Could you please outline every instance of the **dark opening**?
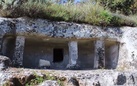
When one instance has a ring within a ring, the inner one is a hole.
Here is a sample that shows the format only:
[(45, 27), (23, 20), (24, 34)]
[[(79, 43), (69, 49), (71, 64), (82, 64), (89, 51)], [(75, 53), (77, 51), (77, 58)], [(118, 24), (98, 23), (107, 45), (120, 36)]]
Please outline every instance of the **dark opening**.
[(15, 37), (10, 36), (12, 37), (8, 36), (6, 37), (4, 37), (2, 45), (2, 49), (3, 49), (2, 53), (3, 55), (9, 57), (12, 61), (13, 59), (13, 57), (15, 45), (15, 39), (16, 41)]
[(53, 52), (53, 62), (59, 62), (63, 61), (63, 49), (54, 49)]

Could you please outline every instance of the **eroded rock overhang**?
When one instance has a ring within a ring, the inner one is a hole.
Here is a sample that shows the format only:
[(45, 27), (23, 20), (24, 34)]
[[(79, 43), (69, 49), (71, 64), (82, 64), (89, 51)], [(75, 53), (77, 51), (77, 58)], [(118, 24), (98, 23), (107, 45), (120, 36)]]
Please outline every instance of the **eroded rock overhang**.
[(93, 26), (85, 24), (70, 23), (64, 22), (57, 22), (45, 20), (39, 19), (20, 18), (15, 19), (5, 18), (0, 18), (0, 35), (3, 36), (6, 34), (20, 35), (27, 36), (34, 36), (49, 37), (60, 38), (64, 38), (84, 39), (98, 38), (113, 39), (117, 40), (122, 34), (122, 30), (118, 27), (103, 27)]
[[(77, 63), (78, 55), (78, 42), (81, 40), (94, 40), (94, 44), (95, 48), (91, 51), (93, 52), (95, 51), (94, 55), (93, 68), (98, 68), (100, 64), (103, 66), (113, 67), (117, 64), (117, 68), (124, 69), (136, 69), (137, 67), (137, 65), (135, 64), (137, 60), (136, 57), (136, 50), (134, 47), (136, 46), (137, 42), (135, 41), (137, 32), (136, 27), (107, 27), (95, 26), (84, 24), (71, 23), (63, 22), (58, 22), (45, 20), (39, 19), (19, 18), (14, 19), (6, 18), (0, 18), (0, 36), (1, 38), (2, 39), (7, 36), (14, 36), (16, 41), (15, 44), (15, 51), (13, 57), (15, 56), (16, 58), (20, 57), (21, 58), (17, 60), (18, 64), (23, 64), (23, 62), (21, 62), (23, 59), (23, 50), (25, 50), (21, 47), (24, 46), (25, 42), (25, 39), (32, 38), (45, 39), (49, 39), (51, 40), (52, 38), (57, 39), (61, 39), (68, 40), (67, 44), (69, 49), (68, 48), (69, 54), (69, 66), (73, 65)], [(106, 60), (105, 59), (106, 56), (101, 56), (105, 54), (107, 57), (108, 58), (107, 61), (110, 61), (110, 62), (105, 63)], [(16, 56), (16, 50), (18, 53), (18, 48), (19, 50), (19, 55), (21, 56)], [(113, 46), (114, 41), (116, 43), (118, 43), (118, 46), (115, 47), (115, 43)], [(16, 46), (18, 42), (20, 44), (22, 44), (20, 46)], [(99, 58), (103, 59), (100, 63), (98, 58)], [(75, 61), (74, 58), (72, 58), (71, 54), (75, 56)], [(77, 52), (75, 53), (70, 51), (73, 50)], [(115, 53), (119, 53), (117, 54), (115, 56)], [(1, 44), (2, 44), (2, 40), (1, 39)], [(110, 45), (112, 46), (110, 48), (109, 44)], [(112, 57), (111, 60), (109, 57)], [(112, 45), (111, 44), (111, 42), (113, 42)], [(20, 41), (24, 40), (23, 42)], [(130, 49), (128, 48), (129, 46), (130, 48)], [(85, 45), (84, 43), (83, 46)], [(73, 46), (75, 47), (70, 47)], [(105, 50), (106, 52), (103, 51)], [(101, 53), (100, 55), (98, 54)], [(101, 50), (100, 48), (101, 46)]]

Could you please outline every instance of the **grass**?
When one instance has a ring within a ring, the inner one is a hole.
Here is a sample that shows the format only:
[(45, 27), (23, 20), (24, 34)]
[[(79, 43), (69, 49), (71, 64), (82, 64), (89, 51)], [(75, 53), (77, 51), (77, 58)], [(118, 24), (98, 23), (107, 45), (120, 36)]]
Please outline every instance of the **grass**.
[(93, 4), (92, 2), (77, 4), (70, 3), (62, 4), (58, 4), (51, 2), (49, 2), (45, 0), (45, 2), (41, 2), (40, 0), (29, 0), (23, 3), (18, 6), (18, 5), (13, 6), (13, 5), (7, 6), (7, 9), (5, 4), (1, 4), (0, 15), (0, 16), (5, 17), (9, 17), (11, 18), (22, 17), (39, 18), (52, 20), (55, 21), (62, 21), (71, 22), (84, 23), (93, 25), (106, 26), (122, 26), (126, 25), (131, 26), (137, 26), (137, 20), (133, 18), (136, 16), (129, 15), (131, 16), (126, 16), (122, 14), (117, 14), (113, 13), (99, 4), (100, 3), (95, 3)]

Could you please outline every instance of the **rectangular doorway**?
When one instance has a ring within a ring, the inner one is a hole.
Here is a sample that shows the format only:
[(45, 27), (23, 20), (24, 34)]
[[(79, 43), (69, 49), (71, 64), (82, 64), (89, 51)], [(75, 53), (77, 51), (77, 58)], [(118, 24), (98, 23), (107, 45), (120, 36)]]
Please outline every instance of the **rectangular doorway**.
[(54, 48), (53, 51), (53, 62), (62, 62), (63, 60), (63, 49), (59, 48)]

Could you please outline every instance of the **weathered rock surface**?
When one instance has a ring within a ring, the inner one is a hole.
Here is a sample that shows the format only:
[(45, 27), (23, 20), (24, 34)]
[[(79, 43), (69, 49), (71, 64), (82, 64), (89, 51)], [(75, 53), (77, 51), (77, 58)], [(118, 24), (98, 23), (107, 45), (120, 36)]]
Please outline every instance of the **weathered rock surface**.
[(4, 86), (24, 86), (26, 83), (35, 78), (34, 73), (32, 71), (28, 71), (26, 70), (25, 72), (25, 70), (18, 68), (20, 69), (13, 68), (9, 69), (11, 68), (4, 70), (5, 71), (0, 71), (0, 86), (3, 86), (4, 83)]
[(122, 30), (118, 27), (112, 28), (106, 27), (102, 27), (94, 26), (83, 24), (72, 23), (62, 22), (57, 22), (45, 20), (39, 19), (20, 18), (15, 19), (5, 18), (0, 18), (0, 32), (1, 36), (5, 35), (6, 34), (15, 34), (27, 36), (37, 36), (48, 37), (65, 38), (74, 38), (78, 39), (87, 38), (98, 38), (102, 37), (107, 38), (119, 38), (122, 34)]
[(37, 86), (61, 86), (56, 82), (58, 81), (51, 80), (47, 80), (45, 81), (41, 84)]
[(76, 78), (73, 77), (69, 79), (67, 83), (67, 86), (79, 86), (79, 83)]
[[(35, 71), (35, 73), (40, 76), (44, 74), (50, 74), (50, 76), (56, 76), (64, 85), (65, 86), (137, 86), (137, 72), (136, 70), (132, 71), (123, 71), (125, 72), (114, 70), (88, 70), (78, 71), (74, 71), (68, 70), (70, 71), (52, 70), (39, 70), (21, 69), (8, 69), (8, 70), (1, 72), (0, 73), (0, 85), (2, 85), (5, 81), (13, 79), (11, 80), (14, 81), (10, 83), (12, 83), (16, 86), (19, 86), (16, 84), (21, 84), (25, 83), (25, 79), (27, 82), (27, 79), (30, 80), (30, 78), (32, 79), (31, 75), (33, 75)], [(60, 86), (59, 82), (55, 80), (47, 80), (45, 81), (39, 85), (37, 86)], [(60, 79), (64, 78), (63, 79), (63, 80)]]
[[(7, 35), (16, 35), (26, 37), (38, 37), (42, 40), (49, 38), (58, 38), (74, 40), (91, 39), (98, 39), (102, 38), (105, 40), (117, 41), (119, 43), (119, 47), (112, 48), (112, 52), (113, 51), (116, 52), (117, 48), (119, 48), (119, 56), (117, 63), (112, 64), (113, 66), (117, 65), (116, 70), (91, 70), (71, 71), (54, 71), (48, 70), (43, 72), (53, 73), (52, 74), (53, 76), (62, 77), (66, 78), (65, 86), (112, 86), (116, 85), (129, 86), (137, 86), (137, 58), (137, 27), (102, 27), (94, 26), (83, 24), (70, 23), (62, 22), (55, 22), (46, 20), (38, 19), (20, 18), (14, 19), (4, 18), (0, 18), (0, 38), (2, 38)], [(15, 76), (19, 76), (20, 79), (21, 75), (22, 75), (26, 76), (34, 71), (37, 73), (42, 73), (43, 71), (23, 69), (8, 69), (4, 71), (0, 71), (0, 85), (2, 85), (5, 81), (15, 77)], [(0, 59), (0, 68), (4, 68), (8, 66), (9, 65), (5, 63), (5, 59), (1, 58)], [(57, 83), (53, 81), (46, 81), (43, 83), (48, 85), (50, 84), (54, 85)], [(112, 53), (112, 57), (116, 57), (116, 55), (113, 55), (113, 52)], [(17, 80), (12, 80), (15, 81)]]
[(10, 65), (11, 67), (11, 62), (9, 58), (5, 56), (0, 56), (0, 70), (2, 70), (9, 67)]
[[(137, 40), (136, 42), (137, 36), (137, 27), (105, 27), (93, 26), (85, 24), (70, 23), (64, 22), (57, 22), (45, 20), (39, 19), (20, 18), (15, 19), (5, 18), (0, 18), (0, 38), (2, 38), (6, 35), (17, 35), (27, 37), (38, 37), (42, 40), (49, 38), (60, 38), (81, 40), (84, 39), (98, 39), (103, 38), (104, 40), (108, 40), (115, 41), (119, 42), (119, 55), (118, 63), (112, 65), (116, 66), (117, 64), (117, 69), (137, 69), (137, 63), (136, 65), (137, 59)], [(115, 54), (114, 57), (116, 56)]]
[(118, 58), (119, 62), (118, 60), (119, 64), (118, 62), (118, 68), (121, 69), (126, 69), (124, 70), (133, 69), (137, 69), (137, 63), (136, 65), (137, 61), (137, 28), (127, 27), (123, 28), (125, 27), (121, 28), (123, 30), (123, 34), (121, 38), (120, 39), (121, 45), (120, 43), (119, 52), (119, 60)]
[[(67, 85), (68, 83), (64, 86), (112, 86), (116, 85), (117, 86), (117, 85), (128, 86), (135, 86), (137, 85), (136, 78), (137, 80), (136, 73), (137, 75), (136, 71), (132, 72), (134, 71), (119, 72), (121, 71), (111, 70), (90, 70), (86, 71), (64, 71), (66, 72), (60, 71), (59, 75), (57, 72), (58, 76), (62, 76), (67, 78), (68, 82), (72, 81), (71, 82), (71, 83), (68, 84), (70, 85)], [(56, 75), (55, 73), (54, 75)]]
[(68, 64), (66, 68), (72, 70), (79, 70), (80, 68), (80, 66), (76, 64), (77, 65), (72, 65)]

